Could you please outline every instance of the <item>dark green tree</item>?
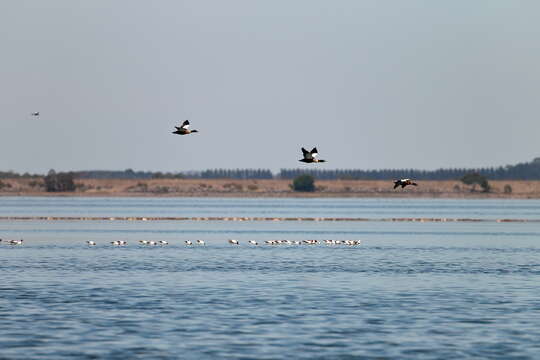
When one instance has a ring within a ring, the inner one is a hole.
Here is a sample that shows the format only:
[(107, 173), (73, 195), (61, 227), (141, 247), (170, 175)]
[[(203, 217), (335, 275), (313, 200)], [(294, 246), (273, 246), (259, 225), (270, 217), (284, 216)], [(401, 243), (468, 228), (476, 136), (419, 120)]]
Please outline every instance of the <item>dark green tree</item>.
[(467, 185), (472, 185), (472, 187), (471, 191), (475, 191), (475, 186), (478, 185), (482, 188), (482, 192), (490, 192), (491, 188), (486, 178), (478, 173), (469, 173), (464, 175), (461, 179), (462, 182)]
[(294, 191), (305, 192), (315, 192), (314, 177), (308, 174), (303, 174), (298, 176), (293, 180), (292, 188)]
[(75, 191), (74, 177), (72, 172), (60, 173), (56, 173), (52, 168), (44, 178), (45, 186), (47, 192)]

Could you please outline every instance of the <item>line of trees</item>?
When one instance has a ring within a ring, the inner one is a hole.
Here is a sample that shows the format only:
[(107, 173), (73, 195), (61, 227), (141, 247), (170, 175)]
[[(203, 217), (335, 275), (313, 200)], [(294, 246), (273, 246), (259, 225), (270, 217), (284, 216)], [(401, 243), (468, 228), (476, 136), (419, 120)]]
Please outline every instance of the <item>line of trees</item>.
[[(532, 161), (503, 167), (494, 167), (473, 169), (469, 168), (441, 169), (433, 170), (399, 169), (366, 170), (358, 169), (323, 169), (311, 167), (305, 167), (293, 169), (281, 169), (279, 173), (274, 174), (268, 169), (212, 169), (201, 171), (179, 172), (174, 173), (170, 172), (135, 171), (129, 168), (123, 171), (115, 171), (99, 170), (72, 172), (74, 178), (87, 179), (141, 179), (164, 178), (213, 179), (271, 179), (275, 178), (288, 179), (293, 179), (303, 174), (308, 174), (319, 180), (350, 179), (367, 180), (385, 180), (401, 178), (413, 178), (419, 180), (458, 180), (471, 173), (479, 174), (490, 180), (540, 180), (540, 157)], [(26, 173), (22, 175), (11, 171), (0, 172), (0, 179), (11, 178), (40, 178), (44, 176)]]
[(268, 169), (214, 169), (212, 170), (205, 170), (200, 173), (200, 178), (207, 179), (217, 179), (221, 178), (234, 179), (273, 179), (273, 173)]
[(27, 173), (21, 174), (11, 171), (0, 171), (0, 179), (5, 179), (12, 178), (10, 179), (19, 178), (39, 178), (43, 177), (43, 175), (37, 174), (33, 174)]
[(302, 174), (309, 174), (320, 180), (350, 179), (367, 180), (383, 180), (403, 178), (413, 178), (419, 180), (455, 180), (463, 178), (467, 174), (474, 173), (479, 174), (491, 180), (540, 180), (540, 158), (537, 158), (531, 162), (501, 167), (497, 167), (473, 169), (460, 168), (454, 169), (421, 170), (409, 169), (394, 169), (372, 170), (348, 169), (337, 169), (333, 170), (321, 169), (280, 169), (279, 177), (285, 179), (293, 179)]
[(202, 171), (179, 172), (175, 173), (171, 172), (165, 172), (133, 171), (131, 168), (123, 171), (104, 171), (100, 170), (75, 172), (76, 178), (87, 179), (91, 178), (96, 179), (155, 179), (161, 179), (165, 178), (170, 179), (186, 178), (193, 179), (219, 179), (223, 178), (228, 179), (271, 179), (274, 177), (270, 169), (210, 169)]

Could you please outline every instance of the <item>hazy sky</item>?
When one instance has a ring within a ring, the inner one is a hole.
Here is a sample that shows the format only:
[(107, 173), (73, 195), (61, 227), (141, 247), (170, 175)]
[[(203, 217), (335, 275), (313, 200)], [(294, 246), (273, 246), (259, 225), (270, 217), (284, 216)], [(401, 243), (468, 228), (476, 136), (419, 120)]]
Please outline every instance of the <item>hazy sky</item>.
[[(273, 170), (296, 167), (347, 168), (413, 168), (466, 167), (513, 164), (540, 156), (540, 122), (538, 118), (540, 99), (540, 1), (441, 1), (281, 0), (105, 1), (1, 0), (0, 11), (0, 170), (43, 172), (48, 170), (123, 169), (175, 171), (215, 168), (269, 168)], [(301, 146), (316, 147), (328, 163), (316, 165), (299, 163)], [(187, 118), (200, 133), (188, 136), (172, 135), (173, 126)], [(41, 111), (39, 120), (29, 115), (32, 111)]]

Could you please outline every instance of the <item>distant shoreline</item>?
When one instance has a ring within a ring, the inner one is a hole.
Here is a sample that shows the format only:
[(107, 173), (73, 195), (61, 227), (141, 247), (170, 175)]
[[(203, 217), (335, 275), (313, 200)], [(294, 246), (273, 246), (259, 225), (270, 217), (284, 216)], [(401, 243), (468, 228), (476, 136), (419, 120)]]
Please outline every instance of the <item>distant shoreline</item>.
[(76, 180), (77, 191), (73, 192), (46, 192), (41, 182), (34, 179), (1, 179), (0, 196), (98, 197), (211, 197), (234, 198), (440, 198), (463, 199), (540, 199), (540, 181), (489, 181), (493, 191), (486, 193), (477, 191), (471, 192), (471, 187), (457, 181), (418, 181), (420, 186), (394, 189), (392, 181), (348, 180), (324, 180), (316, 181), (317, 191), (312, 193), (295, 192), (290, 189), (291, 180), (246, 180), (224, 179), (155, 179), (143, 180), (121, 179), (82, 179)]

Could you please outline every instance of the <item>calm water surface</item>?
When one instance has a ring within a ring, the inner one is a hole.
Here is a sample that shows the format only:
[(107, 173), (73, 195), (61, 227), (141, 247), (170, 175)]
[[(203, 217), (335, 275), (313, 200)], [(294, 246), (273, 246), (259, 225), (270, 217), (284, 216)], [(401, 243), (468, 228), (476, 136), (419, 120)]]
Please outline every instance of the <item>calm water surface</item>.
[[(25, 238), (25, 246), (0, 245), (0, 359), (142, 358), (213, 359), (479, 359), (540, 359), (540, 223), (515, 223), (261, 222), (218, 222), (164, 221), (146, 222), (90, 221), (84, 222), (0, 221), (0, 238)], [(0, 216), (14, 215), (167, 216), (321, 216), (398, 217), (402, 216), (510, 218), (540, 218), (540, 201), (326, 199), (168, 199), (0, 198)], [(247, 240), (263, 241), (271, 239), (361, 239), (362, 247), (325, 246), (247, 246)], [(144, 247), (136, 244), (141, 239), (170, 241), (168, 247)], [(203, 247), (187, 247), (182, 242), (201, 238), (208, 244)], [(130, 244), (124, 248), (113, 248), (108, 242), (125, 239)], [(242, 244), (237, 247), (227, 245), (227, 238), (237, 238)], [(86, 247), (85, 240), (97, 241), (97, 247)]]

